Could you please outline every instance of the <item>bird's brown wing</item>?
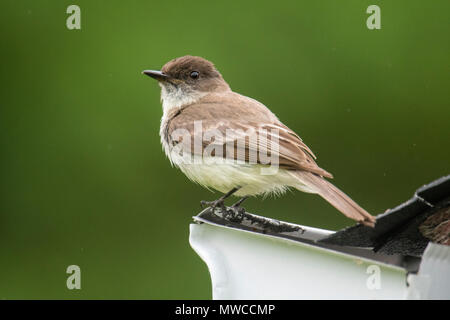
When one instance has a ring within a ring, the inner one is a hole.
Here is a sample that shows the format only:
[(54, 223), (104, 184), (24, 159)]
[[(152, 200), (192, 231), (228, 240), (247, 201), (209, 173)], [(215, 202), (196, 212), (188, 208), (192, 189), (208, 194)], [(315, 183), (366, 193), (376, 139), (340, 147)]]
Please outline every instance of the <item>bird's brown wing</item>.
[[(216, 97), (210, 97), (185, 107), (179, 110), (174, 110), (169, 114), (165, 129), (166, 141), (170, 146), (176, 146), (179, 150), (197, 155), (204, 155), (221, 156), (231, 159), (237, 159), (267, 165), (274, 165), (275, 158), (280, 168), (292, 170), (301, 170), (311, 172), (324, 177), (332, 178), (331, 174), (319, 167), (315, 162), (313, 153), (297, 134), (284, 125), (263, 105), (252, 99), (238, 95), (230, 98)], [(200, 147), (194, 147), (197, 142), (202, 142)]]

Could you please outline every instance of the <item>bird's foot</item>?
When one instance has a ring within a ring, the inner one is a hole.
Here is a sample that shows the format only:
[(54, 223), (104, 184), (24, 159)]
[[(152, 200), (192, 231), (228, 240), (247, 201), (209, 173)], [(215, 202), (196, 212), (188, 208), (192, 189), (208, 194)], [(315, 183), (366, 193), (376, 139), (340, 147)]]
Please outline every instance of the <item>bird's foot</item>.
[(245, 209), (241, 207), (230, 207), (226, 212), (223, 217), (224, 218), (229, 221), (234, 222), (240, 223), (243, 220), (245, 212)]
[(212, 201), (206, 201), (202, 200), (200, 203), (201, 207), (203, 208), (208, 207), (215, 211), (216, 208), (220, 208), (223, 212), (226, 212), (227, 211), (224, 203), (224, 199), (220, 198), (219, 199)]
[[(226, 214), (227, 210), (224, 203), (224, 200), (231, 196), (233, 194), (241, 188), (240, 186), (234, 188), (215, 201), (207, 201), (201, 200), (200, 204), (202, 208), (209, 207), (210, 207), (214, 212), (216, 208), (221, 208), (222, 212)], [(239, 203), (240, 203), (244, 200), (240, 199), (243, 200), (238, 202)]]
[(227, 210), (225, 216), (223, 217), (231, 221), (239, 222), (240, 223), (243, 219), (245, 215), (246, 210), (242, 207), (241, 206), (242, 202), (248, 198), (244, 197), (234, 204)]

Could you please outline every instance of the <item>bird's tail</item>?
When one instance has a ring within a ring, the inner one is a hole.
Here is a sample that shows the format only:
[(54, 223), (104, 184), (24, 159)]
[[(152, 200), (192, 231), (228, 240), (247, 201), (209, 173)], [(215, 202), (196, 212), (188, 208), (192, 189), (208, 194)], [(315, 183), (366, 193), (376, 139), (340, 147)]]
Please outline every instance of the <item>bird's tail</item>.
[(291, 171), (292, 175), (301, 183), (295, 186), (298, 190), (318, 194), (346, 216), (359, 222), (367, 226), (374, 227), (375, 225), (375, 218), (340, 190), (322, 177), (310, 172), (302, 171)]

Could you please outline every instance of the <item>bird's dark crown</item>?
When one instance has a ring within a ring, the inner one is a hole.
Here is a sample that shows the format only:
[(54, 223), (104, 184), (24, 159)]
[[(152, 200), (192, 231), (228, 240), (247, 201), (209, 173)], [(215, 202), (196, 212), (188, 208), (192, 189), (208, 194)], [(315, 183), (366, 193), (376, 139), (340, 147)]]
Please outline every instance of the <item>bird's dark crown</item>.
[(187, 80), (191, 79), (191, 72), (198, 72), (199, 79), (212, 79), (217, 78), (221, 79), (222, 77), (215, 67), (213, 63), (201, 57), (187, 55), (182, 57), (176, 58), (172, 60), (165, 64), (161, 70), (163, 73), (172, 78), (182, 80)]

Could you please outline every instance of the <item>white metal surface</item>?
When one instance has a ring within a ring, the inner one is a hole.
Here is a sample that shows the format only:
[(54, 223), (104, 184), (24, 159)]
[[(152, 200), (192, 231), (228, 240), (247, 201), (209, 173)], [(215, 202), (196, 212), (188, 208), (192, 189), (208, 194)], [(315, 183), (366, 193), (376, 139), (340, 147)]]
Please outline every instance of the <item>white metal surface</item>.
[[(190, 225), (190, 244), (208, 266), (212, 278), (213, 299), (404, 299), (407, 295), (406, 277), (408, 272), (401, 268), (304, 243), (226, 227), (204, 223)], [(315, 229), (316, 234), (328, 234), (332, 231)]]
[(450, 299), (450, 247), (433, 243), (429, 243), (423, 255), (422, 260), (418, 274), (412, 274), (408, 276), (408, 282), (409, 286), (407, 299)]

